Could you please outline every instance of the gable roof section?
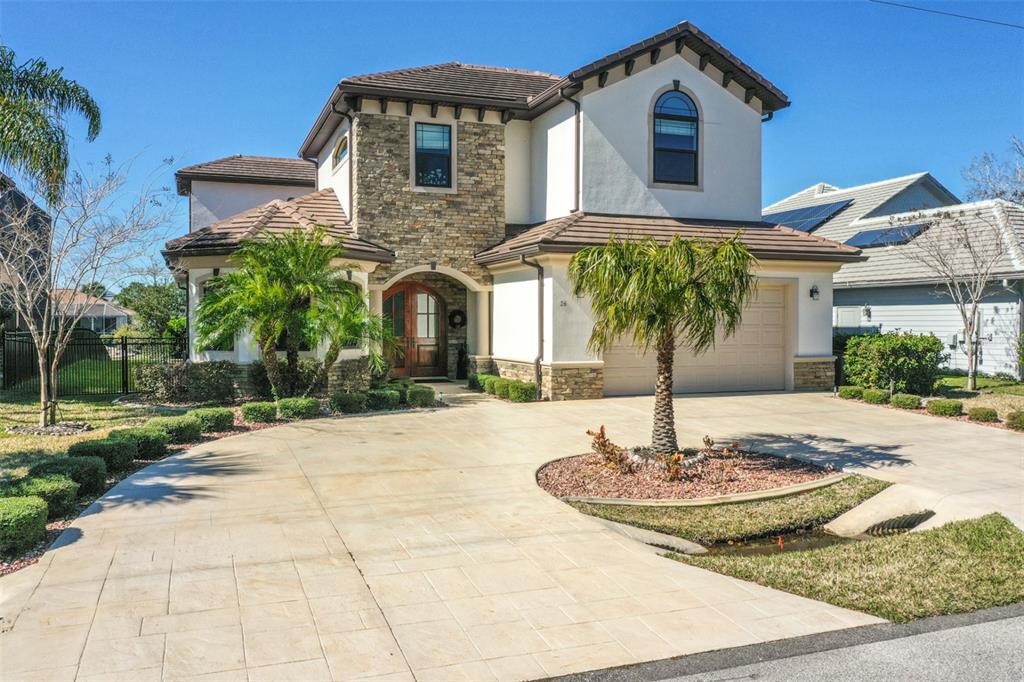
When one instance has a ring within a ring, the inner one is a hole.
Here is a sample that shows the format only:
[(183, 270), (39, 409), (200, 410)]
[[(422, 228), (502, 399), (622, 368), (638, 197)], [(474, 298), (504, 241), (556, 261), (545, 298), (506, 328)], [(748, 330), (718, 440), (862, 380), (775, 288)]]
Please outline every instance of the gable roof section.
[(676, 236), (689, 239), (724, 240), (741, 231), (741, 240), (757, 258), (768, 260), (806, 260), (851, 262), (861, 259), (858, 249), (784, 227), (760, 222), (727, 221), (661, 217), (619, 216), (578, 212), (533, 226), (476, 255), (475, 260), (484, 265), (516, 260), (520, 257), (548, 253), (572, 253), (582, 248), (605, 245), (611, 237), (626, 240), (636, 240), (648, 237), (665, 244)]
[(185, 195), (190, 192), (192, 180), (201, 180), (314, 187), (316, 186), (316, 165), (303, 159), (276, 157), (254, 156), (236, 154), (226, 157), (181, 168), (175, 174), (178, 195)]
[(296, 229), (311, 230), (318, 226), (324, 228), (328, 239), (341, 243), (348, 257), (359, 260), (390, 262), (394, 260), (394, 253), (375, 244), (356, 237), (333, 189), (328, 188), (290, 200), (275, 200), (242, 212), (166, 243), (164, 252), (165, 258), (193, 255), (228, 255), (246, 241), (272, 235), (283, 235)]
[(414, 102), (465, 105), (509, 112), (530, 119), (560, 102), (559, 93), (562, 88), (579, 86), (584, 80), (632, 59), (657, 51), (661, 54), (678, 53), (685, 45), (761, 100), (763, 112), (772, 112), (789, 106), (790, 102), (785, 94), (764, 77), (690, 22), (684, 21), (668, 29), (578, 68), (563, 77), (542, 72), (465, 64), (454, 62), (347, 77), (337, 84), (299, 149), (300, 157), (308, 157), (319, 152), (326, 140), (322, 132), (326, 126), (330, 131), (342, 118), (339, 108), (349, 108), (357, 97), (381, 97)]
[(87, 294), (83, 292), (71, 289), (54, 289), (51, 293), (51, 299), (69, 305), (69, 312), (76, 314), (84, 309), (83, 316), (117, 316), (121, 315), (130, 317), (136, 314), (133, 310), (118, 305), (108, 300)]
[[(855, 232), (888, 227), (892, 224), (922, 223), (930, 226), (924, 234), (944, 228), (938, 220), (945, 212), (960, 218), (972, 232), (975, 245), (996, 238), (1002, 239), (1006, 250), (993, 274), (993, 278), (1020, 277), (1024, 272), (1024, 206), (1001, 200), (989, 200), (856, 221), (851, 227)], [(865, 261), (845, 265), (832, 277), (836, 287), (856, 287), (937, 282), (938, 278), (923, 264), (908, 257), (908, 251), (914, 248), (914, 239), (904, 244), (865, 248), (862, 253), (869, 258)], [(937, 221), (929, 225), (929, 217)]]

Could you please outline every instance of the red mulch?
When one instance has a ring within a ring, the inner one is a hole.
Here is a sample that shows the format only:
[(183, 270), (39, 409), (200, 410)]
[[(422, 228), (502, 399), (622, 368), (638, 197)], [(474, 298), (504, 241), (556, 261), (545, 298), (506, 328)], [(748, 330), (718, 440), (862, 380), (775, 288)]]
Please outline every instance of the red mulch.
[(554, 461), (544, 466), (537, 474), (538, 485), (556, 497), (597, 497), (631, 499), (690, 499), (772, 489), (815, 480), (831, 475), (833, 471), (804, 462), (773, 456), (746, 453), (736, 456), (713, 455), (686, 470), (682, 481), (666, 481), (664, 469), (654, 464), (638, 465), (634, 474), (625, 474), (606, 466), (602, 456), (589, 453)]

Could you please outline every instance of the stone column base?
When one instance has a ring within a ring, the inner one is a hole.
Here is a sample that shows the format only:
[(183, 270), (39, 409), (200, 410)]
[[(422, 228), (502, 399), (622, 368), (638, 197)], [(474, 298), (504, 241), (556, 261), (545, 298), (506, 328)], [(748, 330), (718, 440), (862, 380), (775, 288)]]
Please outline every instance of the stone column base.
[(831, 390), (835, 383), (835, 356), (819, 356), (817, 357), (794, 357), (794, 390)]
[[(541, 364), (541, 392), (544, 400), (553, 400), (594, 399), (603, 397), (603, 362), (573, 364)], [(499, 359), (492, 359), (495, 372), (502, 377), (528, 382), (535, 382), (535, 368), (533, 363)]]
[(328, 371), (328, 394), (344, 392), (366, 391), (370, 385), (370, 372), (367, 357), (338, 360)]

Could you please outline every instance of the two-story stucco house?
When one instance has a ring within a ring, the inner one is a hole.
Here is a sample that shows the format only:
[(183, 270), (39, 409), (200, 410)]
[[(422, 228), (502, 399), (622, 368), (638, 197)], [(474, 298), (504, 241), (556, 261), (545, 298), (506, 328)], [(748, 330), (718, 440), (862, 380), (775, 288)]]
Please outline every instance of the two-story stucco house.
[[(576, 249), (618, 238), (725, 238), (739, 230), (758, 259), (758, 294), (737, 334), (698, 358), (680, 349), (675, 387), (679, 391), (826, 389), (834, 383), (831, 344), (833, 271), (859, 258), (859, 250), (761, 220), (761, 127), (790, 102), (779, 89), (694, 25), (685, 22), (563, 75), (450, 63), (345, 78), (334, 88), (294, 159), (234, 156), (179, 170), (178, 190), (190, 198), (190, 233), (167, 244), (165, 257), (189, 288), (189, 312), (194, 311), (209, 278), (232, 267), (227, 257), (242, 241), (277, 231), (324, 225), (347, 246), (345, 267), (366, 291), (372, 309), (384, 313), (406, 349), (394, 373), (416, 377), (457, 376), (463, 371), (487, 370), (540, 383), (544, 397), (555, 400), (653, 392), (654, 358), (639, 353), (628, 340), (599, 357), (586, 349), (593, 322), (587, 301), (573, 297), (566, 267)], [(251, 339), (241, 335), (230, 350), (191, 350), (193, 360), (220, 358), (247, 364), (258, 357)], [(345, 363), (331, 380), (344, 380)], [(351, 350), (349, 362), (357, 362), (361, 351)]]

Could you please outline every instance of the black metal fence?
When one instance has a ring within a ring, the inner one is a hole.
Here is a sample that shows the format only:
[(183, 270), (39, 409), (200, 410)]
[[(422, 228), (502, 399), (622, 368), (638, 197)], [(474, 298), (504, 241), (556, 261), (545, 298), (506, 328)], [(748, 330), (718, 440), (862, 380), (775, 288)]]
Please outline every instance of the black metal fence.
[[(114, 338), (83, 330), (75, 333), (61, 358), (57, 372), (57, 396), (129, 394), (135, 392), (134, 366), (144, 364), (163, 364), (185, 360), (185, 346), (182, 339), (130, 337)], [(3, 390), (18, 393), (38, 394), (40, 386), (40, 373), (35, 344), (30, 334), (23, 332), (2, 332)]]

